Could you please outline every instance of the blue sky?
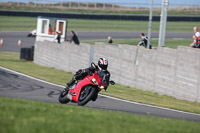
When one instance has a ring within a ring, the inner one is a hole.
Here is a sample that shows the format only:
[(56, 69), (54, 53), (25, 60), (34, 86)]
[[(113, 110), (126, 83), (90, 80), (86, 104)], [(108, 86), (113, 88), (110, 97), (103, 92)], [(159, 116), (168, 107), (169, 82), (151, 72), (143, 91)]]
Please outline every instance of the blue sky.
[[(143, 5), (147, 5), (145, 6), (149, 5), (151, 0), (1, 0), (1, 2), (13, 1), (17, 2), (21, 1), (26, 2), (39, 2), (37, 3), (43, 2), (41, 3), (50, 2), (56, 2), (63, 1), (70, 2), (68, 1), (83, 2), (92, 2), (109, 3), (116, 3), (130, 5), (136, 5), (140, 6)], [(196, 5), (200, 6), (200, 0), (169, 0), (170, 6), (178, 6), (182, 5), (183, 6), (192, 5)], [(163, 0), (154, 0), (155, 7), (157, 4), (157, 6), (161, 5), (162, 1)]]

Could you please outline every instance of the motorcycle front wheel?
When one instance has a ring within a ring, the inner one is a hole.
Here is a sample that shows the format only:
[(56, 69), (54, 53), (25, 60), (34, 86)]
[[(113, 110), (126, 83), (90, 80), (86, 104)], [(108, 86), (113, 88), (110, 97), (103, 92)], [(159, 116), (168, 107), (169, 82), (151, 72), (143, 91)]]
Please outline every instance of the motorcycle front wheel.
[(96, 88), (92, 86), (86, 86), (82, 88), (79, 96), (78, 103), (79, 106), (83, 106), (89, 102), (91, 99), (92, 101), (92, 98), (96, 95), (97, 91), (96, 93)]
[(67, 98), (68, 91), (67, 91), (64, 89), (61, 93), (58, 99), (60, 103), (65, 104), (66, 104), (70, 101), (68, 97)]

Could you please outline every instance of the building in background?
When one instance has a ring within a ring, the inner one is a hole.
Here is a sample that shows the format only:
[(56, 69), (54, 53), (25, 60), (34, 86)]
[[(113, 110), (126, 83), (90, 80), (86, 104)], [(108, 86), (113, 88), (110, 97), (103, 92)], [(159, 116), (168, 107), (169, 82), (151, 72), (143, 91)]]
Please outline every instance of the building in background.
[(37, 22), (37, 26), (36, 41), (42, 41), (46, 40), (54, 42), (54, 38), (56, 34), (56, 32), (59, 32), (61, 36), (61, 42), (65, 41), (66, 40), (67, 32), (67, 21), (68, 23), (67, 19), (61, 18), (57, 18), (43, 17), (39, 16)]

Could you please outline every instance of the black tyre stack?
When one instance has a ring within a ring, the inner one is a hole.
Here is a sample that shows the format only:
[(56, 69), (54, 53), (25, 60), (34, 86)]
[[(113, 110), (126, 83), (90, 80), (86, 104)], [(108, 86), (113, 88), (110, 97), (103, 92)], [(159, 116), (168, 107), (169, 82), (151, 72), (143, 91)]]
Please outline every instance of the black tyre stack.
[(34, 46), (30, 47), (32, 48), (21, 48), (20, 53), (20, 59), (29, 60), (29, 61), (33, 61), (34, 53)]

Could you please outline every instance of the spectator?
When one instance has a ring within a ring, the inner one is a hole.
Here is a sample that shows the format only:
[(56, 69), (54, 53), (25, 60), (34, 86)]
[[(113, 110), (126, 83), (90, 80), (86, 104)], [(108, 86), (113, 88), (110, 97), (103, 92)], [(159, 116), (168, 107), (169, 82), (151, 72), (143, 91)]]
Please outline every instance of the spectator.
[(194, 42), (190, 44), (190, 47), (196, 48), (200, 48), (200, 32), (198, 32), (198, 28), (196, 25), (193, 29), (194, 33), (193, 37), (192, 35), (194, 41), (192, 41)]
[(52, 32), (52, 28), (50, 23), (49, 25), (49, 29), (48, 34), (50, 34), (51, 36)]
[[(141, 46), (141, 45), (145, 47), (146, 49), (148, 46), (148, 37), (146, 37), (144, 33), (141, 33), (140, 36), (142, 40), (139, 42), (137, 46)], [(151, 45), (150, 43), (149, 46), (150, 50), (152, 46)]]
[(72, 40), (75, 44), (79, 45), (80, 43), (78, 37), (74, 31), (72, 31), (70, 32), (71, 36), (71, 37), (69, 41), (71, 44)]
[(108, 37), (108, 43), (112, 44), (113, 42), (112, 38), (109, 36)]
[(61, 38), (61, 32), (59, 31), (57, 31), (55, 37), (54, 36), (54, 41), (58, 43), (62, 43), (60, 42)]

